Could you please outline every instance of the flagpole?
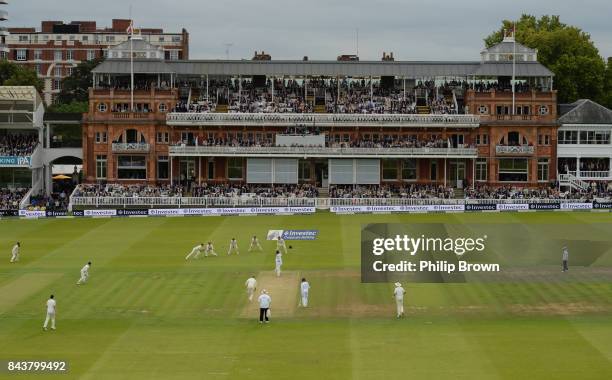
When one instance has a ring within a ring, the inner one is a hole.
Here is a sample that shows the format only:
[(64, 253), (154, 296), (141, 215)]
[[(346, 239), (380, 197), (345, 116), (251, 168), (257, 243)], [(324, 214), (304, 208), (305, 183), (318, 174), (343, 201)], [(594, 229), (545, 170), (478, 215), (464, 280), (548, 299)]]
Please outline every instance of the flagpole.
[(512, 39), (513, 43), (512, 50), (512, 115), (516, 115), (516, 93), (515, 89), (516, 71), (516, 23), (512, 27)]
[(130, 6), (130, 61), (130, 82), (131, 82), (130, 86), (131, 106), (131, 111), (133, 114), (134, 110), (134, 73), (133, 50), (133, 44), (134, 28), (133, 21), (131, 17), (131, 4)]

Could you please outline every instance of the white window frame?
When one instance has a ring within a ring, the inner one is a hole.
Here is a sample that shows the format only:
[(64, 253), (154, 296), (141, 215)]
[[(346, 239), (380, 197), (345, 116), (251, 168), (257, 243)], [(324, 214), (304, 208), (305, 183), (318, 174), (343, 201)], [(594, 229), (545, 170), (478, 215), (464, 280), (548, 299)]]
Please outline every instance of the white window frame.
[(106, 179), (107, 177), (108, 168), (107, 163), (107, 156), (105, 155), (96, 155), (96, 178), (99, 179)]
[(16, 60), (19, 61), (26, 61), (27, 59), (27, 49), (17, 49), (16, 52)]
[(537, 173), (538, 177), (538, 182), (547, 182), (549, 181), (550, 169), (550, 159), (546, 158), (539, 158), (537, 163), (538, 167)]

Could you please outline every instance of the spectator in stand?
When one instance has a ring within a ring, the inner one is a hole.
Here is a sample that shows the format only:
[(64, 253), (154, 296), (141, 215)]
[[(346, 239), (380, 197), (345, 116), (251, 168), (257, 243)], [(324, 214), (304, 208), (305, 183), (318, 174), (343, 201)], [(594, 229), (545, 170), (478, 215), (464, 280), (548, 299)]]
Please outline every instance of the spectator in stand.
[(0, 189), (0, 210), (18, 210), (21, 201), (27, 193), (29, 189), (23, 188), (16, 189)]
[(38, 144), (38, 140), (36, 135), (26, 134), (8, 134), (0, 136), (0, 156), (28, 156), (32, 154)]

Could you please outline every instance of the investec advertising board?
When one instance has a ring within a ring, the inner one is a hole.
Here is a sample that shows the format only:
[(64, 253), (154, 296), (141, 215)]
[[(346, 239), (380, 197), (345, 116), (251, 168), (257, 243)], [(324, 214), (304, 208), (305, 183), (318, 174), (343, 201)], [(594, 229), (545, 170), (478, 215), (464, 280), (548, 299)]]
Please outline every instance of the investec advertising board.
[(571, 211), (573, 210), (612, 209), (612, 203), (583, 203), (575, 202), (569, 203), (549, 202), (547, 203), (504, 203), (496, 204), (492, 203), (486, 204), (430, 205), (387, 206), (334, 206), (330, 207), (330, 211), (334, 213), (416, 213), (439, 212), (465, 212), (502, 211), (518, 211), (541, 210), (558, 210)]

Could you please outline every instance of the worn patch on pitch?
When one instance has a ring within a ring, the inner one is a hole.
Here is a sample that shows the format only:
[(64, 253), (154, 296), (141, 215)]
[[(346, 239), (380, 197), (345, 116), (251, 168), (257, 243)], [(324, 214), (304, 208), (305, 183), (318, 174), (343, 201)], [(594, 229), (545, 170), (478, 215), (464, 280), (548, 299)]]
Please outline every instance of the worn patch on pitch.
[(244, 318), (258, 318), (259, 314), (259, 306), (257, 299), (263, 289), (266, 289), (272, 300), (271, 307), (271, 319), (287, 317), (292, 317), (295, 313), (298, 301), (298, 291), (300, 283), (300, 277), (299, 272), (290, 271), (282, 272), (281, 277), (277, 277), (275, 271), (267, 271), (263, 272), (259, 272), (256, 277), (257, 283), (257, 289), (252, 302), (248, 302), (246, 290), (244, 288), (244, 299), (246, 304), (241, 312), (240, 316)]
[[(12, 281), (6, 283), (0, 287), (0, 310), (8, 310), (34, 294), (38, 292), (62, 276), (64, 275), (60, 273), (28, 273), (21, 275)], [(44, 302), (48, 296), (47, 294), (44, 299), (41, 300), (41, 305), (44, 305)]]

